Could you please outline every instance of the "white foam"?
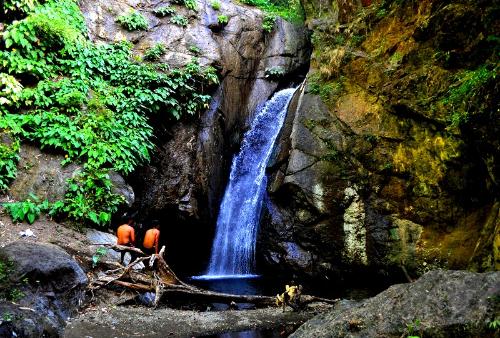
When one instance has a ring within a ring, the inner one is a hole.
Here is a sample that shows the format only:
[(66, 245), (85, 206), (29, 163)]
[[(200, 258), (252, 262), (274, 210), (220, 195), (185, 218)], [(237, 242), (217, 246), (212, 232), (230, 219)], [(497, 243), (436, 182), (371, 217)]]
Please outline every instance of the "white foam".
[(195, 280), (216, 280), (235, 279), (253, 279), (261, 277), (261, 275), (253, 274), (236, 274), (234, 275), (207, 275), (191, 276), (190, 279)]

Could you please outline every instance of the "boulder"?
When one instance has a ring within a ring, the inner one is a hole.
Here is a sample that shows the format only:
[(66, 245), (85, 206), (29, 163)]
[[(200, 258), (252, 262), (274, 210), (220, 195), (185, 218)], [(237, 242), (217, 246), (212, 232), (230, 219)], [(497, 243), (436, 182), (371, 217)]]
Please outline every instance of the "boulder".
[(30, 193), (36, 196), (42, 201), (47, 198), (51, 202), (63, 199), (66, 191), (66, 180), (72, 177), (81, 167), (76, 164), (70, 164), (64, 167), (60, 164), (65, 158), (61, 155), (53, 154), (41, 151), (39, 148), (28, 144), (22, 144), (20, 150), (20, 159), (18, 163), (18, 170), (16, 178), (11, 184), (8, 192), (11, 197), (16, 200), (24, 200), (30, 197)]
[(54, 245), (23, 242), (13, 242), (0, 249), (0, 258), (3, 263), (12, 267), (6, 282), (11, 293), (15, 291), (17, 295), (15, 303), (4, 301), (0, 302), (0, 311), (3, 315), (0, 330), (2, 336), (11, 337), (32, 337), (36, 336), (53, 337), (59, 337), (69, 317), (82, 305), (84, 298), (84, 290), (88, 281), (85, 273), (75, 260), (63, 250)]
[[(93, 229), (87, 229), (86, 236), (90, 243), (95, 244), (117, 244), (117, 237), (113, 234)], [(116, 261), (120, 261), (120, 253), (115, 251), (111, 249), (107, 249), (105, 257), (108, 259)]]
[(498, 298), (500, 294), (500, 272), (478, 273), (463, 271), (453, 271), (436, 270), (426, 273), (414, 283), (394, 285), (376, 296), (359, 302), (342, 301), (337, 304), (334, 309), (319, 315), (304, 323), (290, 338), (313, 337), (317, 338), (364, 337), (379, 337), (396, 338), (410, 336), (441, 338), (450, 337), (497, 337), (498, 329), (489, 328), (489, 322), (497, 320), (500, 309)]

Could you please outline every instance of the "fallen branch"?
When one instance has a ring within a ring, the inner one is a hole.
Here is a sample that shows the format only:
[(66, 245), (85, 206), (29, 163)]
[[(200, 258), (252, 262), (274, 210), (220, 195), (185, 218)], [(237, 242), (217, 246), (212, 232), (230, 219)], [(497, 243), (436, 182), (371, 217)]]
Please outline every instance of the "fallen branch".
[[(146, 257), (141, 250), (134, 248), (112, 244), (103, 244), (115, 250), (132, 251), (143, 255), (124, 267), (119, 268), (106, 271), (91, 282), (89, 288), (94, 289), (104, 287), (111, 284), (119, 286), (135, 291), (155, 293), (154, 305), (155, 307), (160, 304), (176, 298), (182, 298), (189, 297), (189, 300), (208, 303), (217, 302), (230, 304), (231, 302), (240, 303), (251, 303), (260, 306), (270, 306), (275, 304), (276, 297), (255, 295), (237, 295), (217, 292), (201, 289), (183, 282), (179, 279), (163, 258), (165, 247), (160, 250), (159, 254), (154, 254)], [(309, 295), (301, 295), (300, 302), (303, 305), (314, 302), (322, 302), (330, 304), (336, 303), (338, 299), (333, 300)], [(134, 265), (148, 260), (149, 273), (144, 273), (133, 269)]]
[(229, 303), (233, 302), (238, 303), (251, 303), (256, 305), (267, 306), (275, 304), (275, 298), (270, 296), (248, 295), (238, 295), (215, 292), (201, 289), (174, 289), (164, 288), (163, 293), (161, 301), (165, 301), (169, 299), (173, 296), (190, 296), (190, 300), (191, 299), (207, 302), (212, 302)]
[(126, 246), (122, 245), (107, 243), (93, 243), (90, 245), (97, 246), (103, 246), (118, 252), (124, 251), (127, 252), (133, 252), (138, 254), (142, 256), (146, 256), (146, 254), (141, 250), (135, 247)]
[(123, 281), (117, 280), (115, 280), (111, 283), (129, 288), (130, 289), (147, 292), (153, 291), (154, 289), (148, 286), (140, 284), (131, 283)]
[(340, 299), (331, 299), (325, 298), (309, 295), (301, 295), (300, 302), (302, 304), (307, 304), (315, 302), (321, 302), (329, 304), (333, 304), (337, 303)]

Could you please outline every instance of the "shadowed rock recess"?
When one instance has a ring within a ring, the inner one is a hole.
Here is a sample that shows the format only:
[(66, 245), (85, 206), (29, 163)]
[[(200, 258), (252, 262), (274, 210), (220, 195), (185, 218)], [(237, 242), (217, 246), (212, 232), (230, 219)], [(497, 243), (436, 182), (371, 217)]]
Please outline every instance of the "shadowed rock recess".
[(313, 44), (311, 67), (305, 87), (296, 93), (269, 168), (268, 198), (258, 243), (261, 267), (292, 277), (337, 284), (368, 283), (408, 280), (436, 267), (482, 271), (499, 269), (500, 265), (499, 171), (500, 147), (498, 135), (500, 130), (498, 70), (498, 7), (487, 1), (374, 1), (368, 8), (346, 1), (306, 1), (305, 5)]

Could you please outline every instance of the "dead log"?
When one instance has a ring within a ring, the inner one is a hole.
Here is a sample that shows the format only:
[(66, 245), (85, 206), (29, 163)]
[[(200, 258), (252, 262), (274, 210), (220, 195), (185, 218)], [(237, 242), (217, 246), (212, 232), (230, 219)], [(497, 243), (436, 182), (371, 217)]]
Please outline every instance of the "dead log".
[(300, 300), (300, 304), (307, 304), (316, 302), (320, 302), (330, 304), (334, 304), (338, 302), (340, 300), (338, 299), (331, 299), (325, 298), (309, 295), (301, 295)]
[[(193, 302), (214, 303), (250, 303), (259, 306), (271, 306), (275, 304), (276, 298), (271, 296), (249, 295), (239, 295), (223, 293), (205, 290), (188, 285), (162, 284), (161, 280), (158, 276), (157, 283), (153, 283), (153, 278), (147, 279), (142, 277), (140, 282), (128, 282), (115, 279), (101, 281), (107, 285), (112, 283), (132, 290), (146, 292), (155, 292), (155, 306), (173, 299), (188, 298)], [(329, 299), (308, 295), (301, 295), (300, 304), (304, 305), (316, 302), (321, 302), (331, 304), (338, 302), (338, 299)], [(134, 274), (136, 277), (140, 274)], [(148, 281), (151, 283), (143, 283)]]
[(117, 280), (115, 280), (111, 283), (118, 285), (123, 286), (130, 289), (135, 290), (146, 292), (150, 292), (155, 289), (142, 284), (131, 283), (123, 281)]
[(180, 288), (176, 289), (166, 288), (163, 291), (160, 303), (166, 301), (175, 297), (184, 296), (184, 297), (189, 296), (189, 300), (198, 301), (209, 303), (226, 303), (228, 304), (232, 302), (239, 303), (249, 303), (261, 306), (269, 306), (275, 304), (275, 298), (270, 296), (250, 295), (238, 295), (215, 292), (201, 289), (186, 289)]
[[(259, 306), (270, 306), (275, 304), (276, 298), (271, 296), (249, 295), (237, 295), (217, 292), (201, 289), (183, 282), (179, 279), (163, 258), (165, 247), (160, 250), (159, 254), (155, 254), (147, 256), (139, 249), (111, 244), (106, 245), (114, 250), (132, 251), (144, 255), (126, 266), (104, 272), (104, 275), (99, 276), (90, 282), (89, 288), (93, 289), (104, 287), (111, 284), (117, 285), (134, 291), (149, 292), (155, 292), (155, 298), (154, 302), (155, 306), (173, 299), (188, 298), (192, 301), (197, 302), (212, 303), (217, 302), (230, 304), (231, 302), (240, 303), (250, 303)], [(300, 302), (303, 305), (314, 302), (322, 302), (332, 304), (336, 303), (338, 299), (333, 300), (309, 295), (301, 295)], [(134, 265), (148, 260), (149, 271), (145, 273), (133, 269)]]
[(142, 256), (146, 256), (146, 254), (141, 250), (139, 248), (121, 245), (108, 243), (93, 243), (90, 245), (97, 246), (103, 246), (118, 252), (124, 251), (127, 252), (133, 252)]
[(202, 302), (209, 303), (213, 302), (226, 303), (234, 302), (241, 303), (251, 303), (256, 305), (265, 306), (273, 305), (275, 302), (275, 298), (268, 296), (244, 295), (238, 295), (214, 292), (206, 290), (200, 289), (180, 287), (171, 287), (171, 285), (148, 285), (140, 283), (135, 283), (118, 280), (111, 280), (110, 283), (128, 288), (128, 289), (145, 292), (157, 292), (160, 287), (161, 290), (155, 298), (155, 304), (160, 304), (172, 299), (183, 297), (187, 297), (194, 302)]

